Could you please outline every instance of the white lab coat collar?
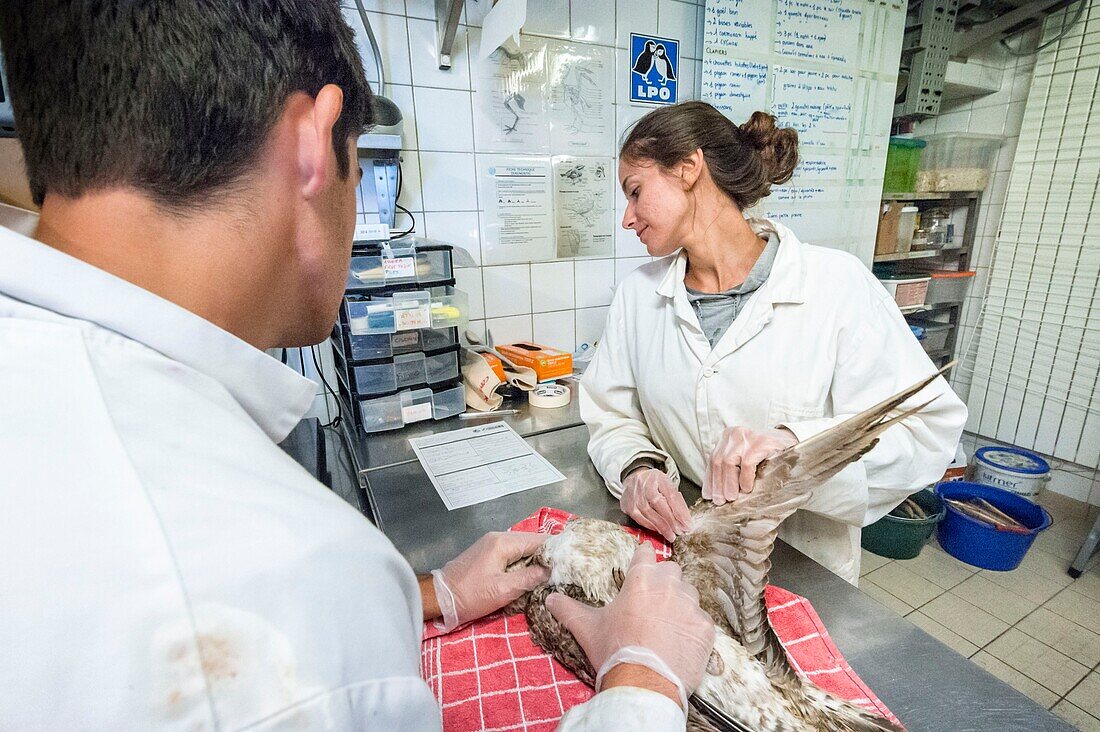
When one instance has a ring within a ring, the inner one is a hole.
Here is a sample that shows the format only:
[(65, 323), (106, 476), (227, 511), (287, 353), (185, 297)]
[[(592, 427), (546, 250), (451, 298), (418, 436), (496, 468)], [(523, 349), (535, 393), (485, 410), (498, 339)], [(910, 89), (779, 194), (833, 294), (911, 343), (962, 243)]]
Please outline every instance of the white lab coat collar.
[(0, 227), (0, 292), (18, 300), (65, 316), (90, 322), (138, 342), (219, 382), (273, 441), (284, 439), (308, 410), (316, 389), (315, 383), (237, 337), (181, 307), (135, 285), (16, 232)]
[[(758, 291), (763, 299), (770, 305), (778, 303), (800, 303), (804, 301), (805, 270), (805, 246), (789, 228), (777, 222), (762, 218), (748, 218), (748, 224), (758, 236), (766, 236), (774, 233), (778, 236), (780, 243), (772, 269), (767, 281)], [(677, 301), (679, 294), (686, 303), (686, 289), (684, 282), (687, 265), (687, 253), (681, 249), (678, 254), (670, 256), (670, 266), (657, 288), (658, 294)]]

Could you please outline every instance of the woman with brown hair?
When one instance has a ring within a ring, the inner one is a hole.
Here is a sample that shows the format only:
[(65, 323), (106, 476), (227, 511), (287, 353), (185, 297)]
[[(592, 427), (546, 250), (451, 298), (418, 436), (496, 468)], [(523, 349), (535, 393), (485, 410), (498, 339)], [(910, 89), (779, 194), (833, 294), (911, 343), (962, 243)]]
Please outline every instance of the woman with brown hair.
[[(581, 383), (581, 413), (590, 430), (589, 454), (625, 513), (671, 540), (688, 529), (689, 513), (677, 486), (681, 475), (703, 487), (703, 497), (722, 504), (752, 490), (758, 462), (880, 401), (936, 370), (890, 297), (861, 262), (847, 253), (803, 244), (787, 226), (767, 219), (746, 217), (744, 212), (792, 176), (798, 161), (796, 130), (776, 127), (774, 117), (760, 111), (738, 126), (705, 102), (688, 102), (652, 111), (631, 129), (620, 151), (619, 180), (628, 203), (622, 226), (634, 230), (653, 258), (623, 281), (611, 306), (602, 342)], [(928, 388), (938, 399), (882, 436), (879, 446), (816, 490), (809, 504), (785, 522), (780, 536), (853, 584), (858, 579), (860, 527), (875, 521), (915, 491), (938, 479), (953, 457), (966, 417), (966, 408), (941, 377)]]

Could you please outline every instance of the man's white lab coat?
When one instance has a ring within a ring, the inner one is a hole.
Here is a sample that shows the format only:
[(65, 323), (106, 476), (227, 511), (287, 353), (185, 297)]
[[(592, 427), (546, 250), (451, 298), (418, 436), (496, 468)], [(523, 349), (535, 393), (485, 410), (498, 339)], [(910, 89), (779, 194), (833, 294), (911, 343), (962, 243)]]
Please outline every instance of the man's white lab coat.
[[(420, 676), (421, 600), (412, 569), (380, 532), (277, 447), (311, 404), (316, 386), (269, 356), (172, 303), (19, 234), (0, 228), (0, 623), (0, 729), (205, 730), (329, 729), (434, 730), (440, 727), (439, 705)], [(599, 696), (571, 717), (580, 726), (642, 713), (655, 729), (683, 728), (684, 715), (672, 701), (652, 692), (632, 689)]]
[[(623, 280), (610, 307), (604, 336), (581, 384), (581, 413), (591, 432), (589, 454), (613, 495), (621, 495), (620, 473), (636, 456), (647, 453), (665, 460), (666, 471), (676, 479), (682, 475), (701, 486), (711, 452), (727, 427), (741, 426), (759, 430), (783, 424), (803, 440), (909, 386), (935, 370), (890, 296), (858, 260), (847, 253), (803, 244), (786, 226), (763, 219), (749, 220), (761, 236), (775, 230), (781, 242), (769, 279), (754, 293), (732, 325), (712, 350), (689, 303), (684, 283), (687, 260), (682, 252), (645, 265)], [(916, 490), (939, 479), (952, 459), (966, 418), (966, 408), (941, 377), (910, 403), (939, 397), (923, 411), (888, 430), (870, 453), (815, 490), (808, 505), (784, 522), (780, 536), (854, 585), (859, 575), (860, 527), (874, 522)]]

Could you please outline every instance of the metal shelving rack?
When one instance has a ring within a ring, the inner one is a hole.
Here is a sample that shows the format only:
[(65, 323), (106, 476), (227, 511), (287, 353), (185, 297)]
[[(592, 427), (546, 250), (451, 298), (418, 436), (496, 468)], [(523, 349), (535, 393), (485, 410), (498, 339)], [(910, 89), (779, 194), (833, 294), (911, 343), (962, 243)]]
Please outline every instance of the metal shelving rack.
[[(935, 260), (947, 268), (949, 264), (956, 264), (959, 271), (969, 270), (977, 228), (978, 211), (981, 199), (981, 191), (956, 191), (952, 192), (898, 193), (884, 192), (882, 201), (902, 201), (916, 205), (924, 212), (933, 208), (966, 208), (966, 217), (960, 248), (919, 250), (898, 254), (874, 255), (873, 262), (896, 273), (908, 273), (905, 263), (914, 260)], [(928, 352), (929, 357), (940, 367), (954, 359), (963, 304), (958, 302), (904, 308), (901, 312), (908, 317), (917, 314), (928, 316), (946, 314), (946, 322), (952, 326), (945, 347)]]

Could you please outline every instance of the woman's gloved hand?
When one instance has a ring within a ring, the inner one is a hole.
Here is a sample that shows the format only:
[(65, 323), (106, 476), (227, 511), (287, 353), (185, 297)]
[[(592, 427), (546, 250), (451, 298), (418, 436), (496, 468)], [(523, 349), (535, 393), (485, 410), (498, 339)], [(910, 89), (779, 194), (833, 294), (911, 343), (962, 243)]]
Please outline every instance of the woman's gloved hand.
[(620, 591), (612, 602), (602, 607), (592, 607), (559, 593), (551, 593), (546, 600), (546, 607), (576, 638), (597, 673), (596, 690), (600, 690), (601, 682), (606, 673), (619, 664), (632, 664), (646, 666), (677, 686), (682, 706), (701, 681), (715, 640), (715, 628), (712, 620), (699, 606), (699, 593), (682, 579), (680, 567), (672, 561), (656, 563), (653, 548), (644, 542), (636, 550)]
[(682, 495), (667, 474), (660, 470), (651, 468), (643, 468), (630, 473), (623, 481), (623, 491), (620, 501), (621, 510), (641, 525), (658, 532), (669, 542), (673, 541), (678, 535), (691, 530), (692, 524), (690, 512)]
[(472, 546), (444, 566), (442, 570), (433, 570), (433, 583), (437, 602), (444, 620), (443, 629), (448, 631), (501, 608), (549, 579), (549, 570), (538, 564), (507, 571), (509, 565), (538, 551), (549, 537), (548, 534), (525, 532), (491, 532), (478, 539)]
[(798, 442), (796, 436), (784, 427), (757, 432), (743, 427), (733, 427), (725, 430), (711, 455), (702, 489), (702, 497), (720, 505), (733, 500), (741, 493), (750, 493), (753, 488), (759, 463)]

